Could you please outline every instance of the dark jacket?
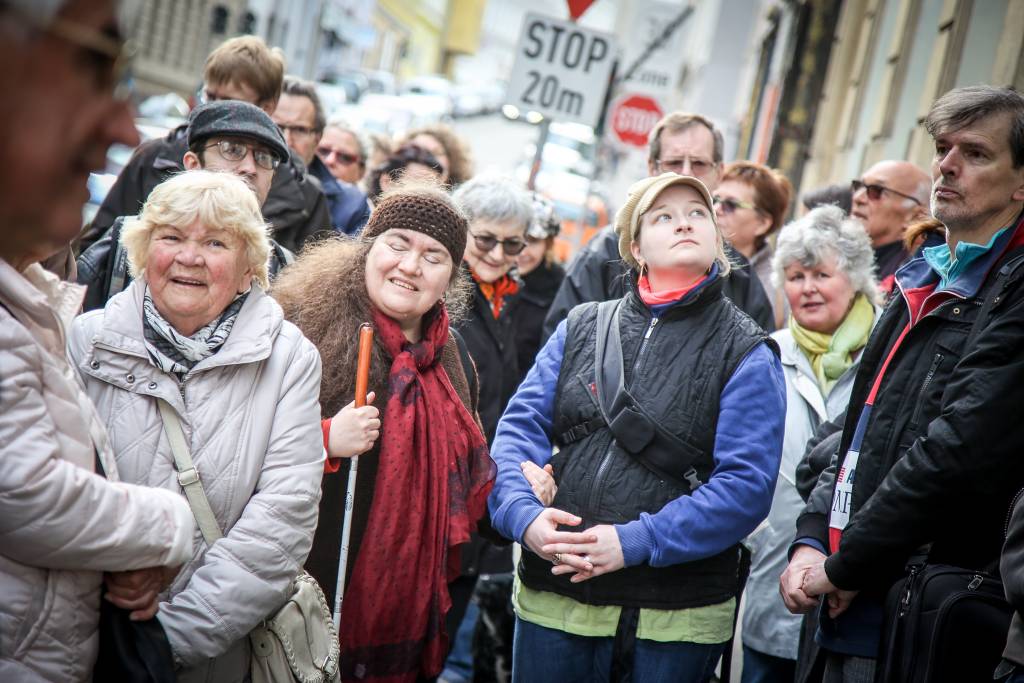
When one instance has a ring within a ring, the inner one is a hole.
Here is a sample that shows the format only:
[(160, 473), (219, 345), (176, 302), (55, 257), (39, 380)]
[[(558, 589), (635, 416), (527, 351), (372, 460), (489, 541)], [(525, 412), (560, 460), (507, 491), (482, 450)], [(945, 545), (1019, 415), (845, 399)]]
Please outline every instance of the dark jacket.
[(1000, 572), (1008, 602), (1013, 606), (1015, 613), (1011, 622), (1003, 657), (1019, 666), (1024, 666), (1024, 506), (1019, 503), (1024, 494), (1019, 492), (1005, 529), (1006, 539), (1002, 552), (1000, 564)]
[(309, 172), (318, 179), (326, 196), (331, 218), (331, 224), (336, 231), (348, 235), (356, 235), (362, 230), (369, 218), (370, 210), (366, 195), (356, 186), (338, 181), (318, 157), (314, 157), (308, 168)]
[[(151, 191), (159, 184), (174, 174), (184, 170), (183, 157), (188, 150), (187, 127), (183, 125), (169, 132), (165, 138), (150, 141), (137, 148), (111, 188), (87, 231), (81, 237), (81, 249), (85, 250), (105, 233), (117, 217), (137, 214)], [(307, 172), (301, 160), (293, 152), (290, 161), (280, 164), (275, 172), (268, 196), (262, 208), (264, 218), (271, 226), (274, 239), (288, 250), (298, 252), (306, 241), (316, 235), (329, 233), (331, 225), (326, 199), (317, 180)]]
[(515, 339), (515, 317), (518, 313), (518, 295), (506, 297), (504, 305), (499, 318), (495, 319), (491, 311), (491, 305), (475, 283), (472, 305), (466, 317), (454, 325), (465, 341), (478, 372), (480, 389), (479, 406), (480, 418), (488, 444), (492, 443), (498, 421), (508, 401), (516, 389), (520, 378)]
[[(573, 258), (545, 320), (542, 340), (546, 340), (574, 306), (589, 301), (602, 301), (620, 298), (627, 292), (626, 277), (628, 268), (618, 252), (618, 238), (612, 226), (606, 226)], [(773, 331), (774, 319), (771, 304), (758, 278), (751, 272), (748, 260), (729, 246), (726, 250), (735, 267), (724, 280), (724, 294), (766, 331)]]
[(532, 271), (523, 277), (523, 286), (520, 292), (518, 308), (516, 312), (516, 342), (520, 374), (524, 376), (532, 366), (535, 357), (542, 343), (544, 319), (565, 276), (565, 271), (560, 264), (543, 261)]
[[(465, 318), (454, 325), (465, 341), (476, 367), (479, 379), (479, 396), (478, 411), (488, 445), (492, 443), (499, 419), (520, 380), (515, 339), (515, 318), (518, 314), (518, 294), (506, 298), (499, 318), (495, 319), (491, 311), (491, 305), (475, 283), (471, 309)], [(462, 575), (467, 576), (508, 572), (512, 570), (511, 546), (499, 547), (474, 532), (469, 545), (462, 552)]]
[[(980, 569), (999, 557), (1007, 508), (1024, 481), (1024, 461), (1019, 457), (1024, 441), (1018, 428), (1020, 405), (1024, 404), (1024, 367), (1019, 356), (1024, 323), (1024, 257), (1024, 228), (1021, 223), (1001, 236), (991, 250), (968, 267), (967, 272), (934, 296), (940, 302), (914, 323), (891, 361), (870, 412), (864, 405), (880, 368), (927, 292), (936, 287), (938, 276), (919, 258), (897, 271), (897, 289), (863, 351), (835, 463), (824, 471), (798, 524), (797, 537), (811, 538), (828, 548), (828, 520), (836, 469), (844, 467), (858, 425), (863, 434), (850, 504), (850, 518), (838, 550), (826, 560), (826, 573), (836, 587), (863, 591), (855, 600), (879, 601), (917, 548), (931, 542), (930, 561)], [(990, 291), (994, 295), (991, 309), (981, 320), (970, 349), (964, 346)]]

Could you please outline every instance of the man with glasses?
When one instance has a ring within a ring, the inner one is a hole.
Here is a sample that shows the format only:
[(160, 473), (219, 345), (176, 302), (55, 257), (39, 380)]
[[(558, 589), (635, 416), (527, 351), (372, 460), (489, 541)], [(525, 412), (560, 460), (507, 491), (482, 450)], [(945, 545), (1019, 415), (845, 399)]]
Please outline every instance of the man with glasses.
[[(651, 176), (672, 172), (697, 177), (714, 193), (721, 176), (724, 140), (721, 133), (710, 120), (702, 115), (676, 111), (669, 114), (656, 124), (649, 137), (648, 171)], [(606, 226), (573, 259), (545, 320), (543, 335), (545, 340), (574, 306), (589, 301), (602, 301), (618, 298), (625, 295), (626, 267), (618, 252), (618, 238), (612, 226)], [(724, 294), (765, 329), (773, 328), (773, 313), (768, 297), (757, 278), (752, 276), (746, 259), (727, 244), (727, 253), (736, 265), (724, 282)]]
[(0, 313), (0, 532), (0, 681), (65, 681), (76, 683), (91, 680), (98, 650), (100, 601), (134, 611), (135, 618), (150, 619), (158, 609), (157, 595), (191, 553), (194, 524), (187, 503), (176, 493), (119, 483), (116, 461), (101, 424), (65, 356), (65, 332), (81, 302), (82, 289), (43, 270), (39, 263), (67, 246), (80, 228), (89, 172), (103, 167), (109, 145), (138, 143), (122, 79), (126, 54), (115, 3), (108, 0), (5, 0), (0, 3), (0, 84), (7, 95), (0, 110), (0, 125), (7, 131), (0, 148)]
[(349, 235), (356, 235), (369, 219), (370, 211), (366, 196), (358, 187), (337, 181), (316, 153), (324, 132), (326, 119), (320, 99), (312, 82), (286, 75), (277, 107), (271, 117), (281, 130), (289, 147), (302, 159), (311, 174), (319, 180), (327, 200), (333, 226), (337, 231)]
[[(204, 68), (204, 84), (200, 97), (206, 101), (233, 100), (249, 102), (269, 114), (275, 110), (282, 87), (284, 63), (280, 50), (268, 48), (261, 38), (253, 36), (241, 36), (228, 40), (210, 54)], [(181, 125), (163, 138), (147, 142), (138, 148), (111, 188), (91, 225), (81, 237), (81, 246), (83, 250), (101, 237), (119, 216), (135, 215), (154, 187), (184, 169), (183, 158), (188, 149), (187, 126)], [(318, 181), (307, 170), (298, 155), (291, 155), (273, 172), (273, 181), (263, 208), (264, 217), (272, 227), (274, 239), (288, 250), (298, 251), (306, 240), (332, 227), (326, 200)]]
[[(246, 182), (254, 192), (262, 207), (267, 200), (277, 168), (289, 158), (289, 151), (278, 128), (266, 113), (256, 106), (236, 100), (223, 100), (201, 105), (191, 112), (186, 134), (188, 149), (180, 161), (185, 170), (203, 169), (233, 173)], [(104, 236), (83, 252), (78, 260), (78, 282), (89, 287), (83, 306), (86, 311), (102, 308), (110, 297), (126, 289), (132, 280), (127, 267), (127, 255), (119, 239), (126, 217), (118, 217)], [(270, 270), (271, 278), (282, 267), (293, 260), (294, 254), (271, 239)]]
[(906, 261), (908, 256), (902, 241), (906, 226), (929, 215), (928, 200), (931, 182), (927, 173), (913, 164), (905, 161), (890, 160), (876, 163), (851, 183), (852, 197), (851, 216), (862, 222), (872, 242), (879, 279), (886, 291), (891, 291), (895, 271)]

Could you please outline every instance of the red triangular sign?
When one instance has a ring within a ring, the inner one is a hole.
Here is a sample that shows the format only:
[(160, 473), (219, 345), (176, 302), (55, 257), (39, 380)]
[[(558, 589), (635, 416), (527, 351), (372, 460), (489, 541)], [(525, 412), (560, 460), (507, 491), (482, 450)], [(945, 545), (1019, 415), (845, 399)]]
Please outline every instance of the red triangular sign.
[(571, 18), (574, 21), (578, 20), (587, 9), (593, 4), (594, 0), (567, 0)]

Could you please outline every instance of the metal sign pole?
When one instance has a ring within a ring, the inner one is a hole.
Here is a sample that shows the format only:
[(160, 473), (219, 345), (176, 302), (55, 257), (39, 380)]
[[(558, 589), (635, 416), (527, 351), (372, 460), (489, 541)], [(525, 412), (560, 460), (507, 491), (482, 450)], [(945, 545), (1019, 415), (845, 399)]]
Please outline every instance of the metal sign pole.
[(535, 188), (535, 181), (541, 167), (544, 147), (547, 141), (551, 120), (546, 116), (542, 121), (539, 128), (539, 135), (533, 162), (531, 166), (530, 174), (527, 186), (532, 192)]

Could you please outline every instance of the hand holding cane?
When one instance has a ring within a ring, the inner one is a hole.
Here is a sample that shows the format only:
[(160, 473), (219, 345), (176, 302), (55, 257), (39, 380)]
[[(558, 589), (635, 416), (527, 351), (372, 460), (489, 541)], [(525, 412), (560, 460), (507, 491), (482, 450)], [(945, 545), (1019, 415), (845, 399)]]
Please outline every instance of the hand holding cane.
[[(345, 503), (345, 509), (341, 540), (340, 553), (335, 595), (334, 616), (335, 628), (340, 631), (340, 619), (347, 567), (356, 482), (358, 473), (358, 455), (349, 458), (349, 472)], [(359, 346), (354, 400), (356, 408), (365, 406), (368, 386), (370, 362), (373, 338), (373, 327), (368, 323), (363, 323), (359, 329)]]

